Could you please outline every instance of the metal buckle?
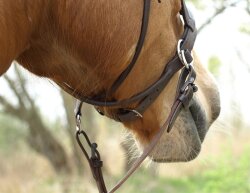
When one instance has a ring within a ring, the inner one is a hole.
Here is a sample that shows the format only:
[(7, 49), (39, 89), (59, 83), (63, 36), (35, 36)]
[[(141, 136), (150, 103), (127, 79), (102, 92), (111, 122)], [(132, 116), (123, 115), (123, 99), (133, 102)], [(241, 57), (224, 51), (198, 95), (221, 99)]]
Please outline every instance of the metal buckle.
[(193, 64), (189, 64), (186, 59), (185, 55), (185, 51), (183, 50), (181, 50), (181, 45), (183, 41), (183, 39), (181, 39), (178, 41), (177, 48), (177, 53), (179, 58), (184, 66), (188, 69), (191, 67), (189, 66)]

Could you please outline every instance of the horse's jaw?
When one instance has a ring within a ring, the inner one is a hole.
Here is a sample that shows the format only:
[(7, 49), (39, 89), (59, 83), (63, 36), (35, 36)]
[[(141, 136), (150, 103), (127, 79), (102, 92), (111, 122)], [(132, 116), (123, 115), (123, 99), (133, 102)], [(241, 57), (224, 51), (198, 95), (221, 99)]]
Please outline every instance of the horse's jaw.
[[(203, 76), (197, 77), (197, 83), (199, 90), (192, 99), (189, 109), (183, 109), (176, 120), (170, 133), (165, 131), (163, 135), (150, 155), (151, 159), (156, 162), (184, 162), (192, 160), (197, 157), (201, 149), (202, 142), (203, 142), (207, 132), (212, 124), (218, 117), (220, 113), (220, 99), (218, 89), (214, 81), (206, 70), (201, 66), (197, 66), (196, 69)], [(132, 130), (139, 145), (138, 145), (140, 149), (145, 149), (150, 143), (155, 135), (159, 132), (159, 128), (164, 124), (169, 114), (171, 106), (174, 96), (173, 91), (174, 87), (170, 84), (157, 100), (144, 114), (143, 119), (138, 120), (133, 123), (125, 124), (128, 128)]]
[(170, 133), (165, 132), (155, 148), (154, 149), (150, 156), (153, 161), (158, 162), (185, 162), (190, 161), (194, 159), (199, 155), (201, 148), (202, 143), (208, 130), (209, 126), (206, 117), (205, 111), (193, 100), (193, 103), (188, 110), (183, 109), (176, 121), (176, 123)]
[[(153, 161), (158, 162), (185, 162), (190, 161), (196, 158), (200, 152), (202, 143), (204, 139), (210, 125), (207, 120), (207, 116), (205, 111), (198, 103), (194, 99), (190, 108), (186, 110), (184, 108), (179, 115), (170, 133), (169, 134), (166, 130), (149, 156)], [(146, 121), (139, 121), (141, 122), (136, 124), (137, 129), (139, 126), (142, 131), (134, 130), (135, 136), (137, 143), (138, 148), (142, 150), (146, 148), (150, 145), (152, 138), (156, 135), (157, 131), (150, 134), (150, 128), (151, 123)], [(166, 117), (164, 116), (160, 122), (159, 127), (165, 122)], [(142, 129), (147, 128), (149, 129)]]

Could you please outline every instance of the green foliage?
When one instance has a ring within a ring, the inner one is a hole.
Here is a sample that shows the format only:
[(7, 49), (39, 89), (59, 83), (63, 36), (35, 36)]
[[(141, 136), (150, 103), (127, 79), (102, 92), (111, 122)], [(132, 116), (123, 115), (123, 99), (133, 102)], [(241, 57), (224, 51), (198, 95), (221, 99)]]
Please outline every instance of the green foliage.
[(213, 56), (209, 58), (208, 64), (208, 68), (211, 73), (216, 77), (218, 77), (220, 74), (220, 68), (222, 64), (220, 60), (217, 56)]
[(180, 181), (185, 190), (189, 190), (188, 192), (193, 193), (197, 192), (210, 193), (248, 193), (250, 190), (250, 182), (249, 184), (250, 176), (250, 164), (249, 159), (250, 161), (250, 155), (248, 150), (242, 157), (240, 157), (238, 161), (236, 160), (232, 161), (231, 155), (229, 154), (224, 155), (224, 156), (216, 161), (216, 167), (210, 170), (206, 171), (200, 175), (194, 176), (188, 179)]
[(178, 193), (242, 193), (250, 193), (250, 148), (246, 148), (246, 151), (239, 158), (235, 158), (231, 153), (226, 153), (219, 158), (211, 160), (214, 166), (210, 169), (201, 172), (193, 176), (184, 177), (176, 179), (172, 179), (155, 177), (147, 175), (143, 172), (139, 173), (132, 178), (128, 187), (125, 192), (129, 191), (130, 192), (144, 193), (148, 192), (167, 193), (165, 192)]
[(245, 24), (241, 26), (240, 31), (243, 33), (250, 35), (250, 25), (249, 24)]
[(203, 2), (204, 1), (198, 0), (188, 0), (192, 3), (193, 3), (194, 6), (198, 9), (204, 9), (205, 8)]

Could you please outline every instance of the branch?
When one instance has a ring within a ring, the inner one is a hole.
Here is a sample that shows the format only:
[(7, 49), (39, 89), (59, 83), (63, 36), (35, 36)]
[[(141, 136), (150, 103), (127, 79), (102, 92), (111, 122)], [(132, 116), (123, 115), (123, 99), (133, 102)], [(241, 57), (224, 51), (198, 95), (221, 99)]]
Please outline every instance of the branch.
[(245, 64), (246, 67), (249, 73), (250, 73), (250, 63), (247, 62), (243, 57), (241, 53), (237, 48), (236, 51), (236, 52), (239, 59), (243, 64)]
[(243, 0), (239, 0), (235, 2), (233, 2), (227, 5), (223, 4), (222, 7), (216, 9), (215, 13), (210, 17), (199, 27), (198, 32), (199, 33), (208, 25), (212, 23), (212, 22), (217, 16), (221, 14), (229, 7), (233, 7), (237, 5), (238, 3), (242, 1)]
[(10, 78), (6, 75), (3, 76), (6, 81), (11, 89), (13, 91), (17, 98), (19, 103), (20, 107), (25, 108), (24, 102), (23, 101), (20, 95), (20, 93), (17, 88), (16, 85), (16, 83)]
[(17, 108), (6, 100), (4, 97), (0, 96), (0, 102), (4, 107), (4, 112), (8, 114), (13, 115), (19, 119), (23, 119), (23, 113), (21, 113), (26, 111), (21, 110), (23, 109)]
[(250, 15), (250, 0), (246, 0), (247, 7), (246, 8), (247, 13)]
[(35, 106), (34, 101), (30, 96), (27, 91), (26, 85), (26, 81), (22, 75), (20, 71), (17, 67), (17, 65), (15, 65), (15, 72), (17, 76), (20, 83), (20, 86), (22, 90), (22, 94), (24, 94), (24, 95), (30, 104), (32, 108), (33, 107), (34, 108)]
[(0, 102), (6, 109), (6, 107), (10, 107), (11, 109), (15, 109), (13, 105), (11, 103), (7, 102), (7, 101), (4, 97), (0, 96)]

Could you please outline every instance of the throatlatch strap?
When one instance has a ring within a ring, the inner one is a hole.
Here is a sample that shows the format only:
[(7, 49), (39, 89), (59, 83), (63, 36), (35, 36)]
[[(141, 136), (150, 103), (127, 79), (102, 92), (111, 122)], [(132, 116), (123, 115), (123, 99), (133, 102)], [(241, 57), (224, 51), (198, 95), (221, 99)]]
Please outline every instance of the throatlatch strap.
[(144, 0), (144, 5), (142, 21), (140, 37), (139, 38), (135, 52), (135, 53), (129, 65), (128, 66), (120, 75), (116, 80), (108, 91), (107, 94), (107, 96), (111, 96), (120, 86), (124, 81), (133, 68), (139, 57), (144, 43), (147, 32), (149, 20), (150, 12), (150, 8), (151, 0)]

